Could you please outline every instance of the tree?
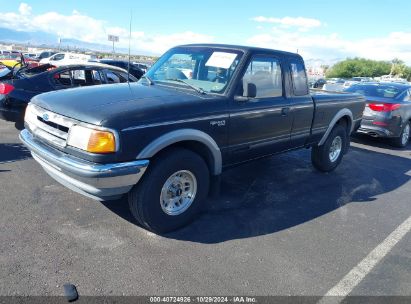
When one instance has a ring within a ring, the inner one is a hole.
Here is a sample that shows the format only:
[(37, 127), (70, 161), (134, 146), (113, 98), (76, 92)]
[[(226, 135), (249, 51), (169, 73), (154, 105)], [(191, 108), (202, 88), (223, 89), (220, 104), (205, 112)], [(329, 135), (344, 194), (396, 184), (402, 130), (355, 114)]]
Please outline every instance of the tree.
[(411, 81), (411, 67), (409, 67), (407, 66), (404, 71), (404, 73), (402, 77), (408, 80), (409, 81)]
[(392, 65), (391, 68), (390, 75), (394, 75), (392, 76), (403, 78), (403, 77), (407, 78), (411, 75), (408, 74), (410, 68), (405, 65), (405, 63), (397, 58), (396, 58), (391, 61)]
[(329, 77), (345, 78), (360, 77), (377, 77), (389, 74), (393, 65), (389, 61), (378, 61), (361, 58), (356, 58), (350, 59), (350, 58), (336, 64), (327, 70), (326, 76)]

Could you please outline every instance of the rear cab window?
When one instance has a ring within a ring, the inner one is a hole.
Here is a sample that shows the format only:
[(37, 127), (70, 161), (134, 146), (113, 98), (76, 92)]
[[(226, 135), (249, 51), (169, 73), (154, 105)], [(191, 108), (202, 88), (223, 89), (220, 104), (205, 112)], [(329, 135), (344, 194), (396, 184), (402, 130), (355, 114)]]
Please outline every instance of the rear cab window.
[(291, 59), (290, 62), (290, 70), (294, 95), (297, 96), (303, 96), (308, 94), (308, 84), (307, 77), (304, 65), (302, 61), (295, 59)]

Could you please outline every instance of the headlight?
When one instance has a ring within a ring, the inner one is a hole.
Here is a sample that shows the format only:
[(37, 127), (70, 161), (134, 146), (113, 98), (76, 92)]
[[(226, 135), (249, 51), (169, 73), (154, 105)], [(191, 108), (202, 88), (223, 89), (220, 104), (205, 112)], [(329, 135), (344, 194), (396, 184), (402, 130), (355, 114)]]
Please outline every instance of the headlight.
[(33, 111), (33, 105), (29, 103), (27, 107), (26, 108), (24, 120), (26, 122), (29, 124), (36, 121), (37, 120), (37, 116)]
[(67, 141), (67, 145), (78, 148), (85, 151), (93, 153), (112, 153), (116, 151), (116, 140), (115, 136), (112, 132), (103, 130), (99, 130), (93, 129), (79, 125), (73, 125), (70, 129)]

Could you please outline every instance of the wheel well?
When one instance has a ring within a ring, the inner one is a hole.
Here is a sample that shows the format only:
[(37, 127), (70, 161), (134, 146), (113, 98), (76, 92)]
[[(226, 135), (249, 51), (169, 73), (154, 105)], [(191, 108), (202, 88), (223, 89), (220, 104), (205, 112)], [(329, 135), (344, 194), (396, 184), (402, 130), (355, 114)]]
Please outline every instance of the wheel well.
[(200, 142), (196, 141), (182, 141), (175, 143), (168, 146), (159, 151), (154, 155), (153, 154), (153, 158), (156, 158), (159, 154), (171, 149), (176, 148), (182, 148), (193, 151), (195, 153), (199, 155), (203, 158), (206, 163), (209, 170), (210, 174), (214, 175), (215, 162), (212, 154), (208, 147), (204, 144)]
[(343, 126), (346, 130), (347, 132), (347, 136), (350, 136), (352, 124), (350, 117), (346, 115), (346, 116), (341, 117), (337, 122), (336, 124)]

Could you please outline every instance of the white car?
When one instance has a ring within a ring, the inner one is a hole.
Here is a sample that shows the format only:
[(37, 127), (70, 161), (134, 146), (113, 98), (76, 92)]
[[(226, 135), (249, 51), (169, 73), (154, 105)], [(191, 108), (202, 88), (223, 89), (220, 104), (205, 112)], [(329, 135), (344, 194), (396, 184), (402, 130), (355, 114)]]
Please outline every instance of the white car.
[(331, 78), (326, 80), (328, 84), (334, 84), (338, 83), (342, 84), (345, 82), (340, 78)]
[(390, 75), (384, 75), (380, 77), (380, 81), (383, 82), (391, 82), (402, 83), (407, 84), (408, 83), (406, 79), (404, 78), (397, 77)]
[(361, 83), (374, 81), (373, 80), (371, 77), (353, 77), (353, 78), (345, 82), (343, 86), (345, 87), (343, 88), (348, 88), (353, 85), (356, 84)]
[(73, 53), (57, 53), (48, 58), (45, 58), (40, 60), (40, 64), (51, 64), (55, 66), (60, 66), (69, 64), (82, 63), (88, 62), (88, 61), (96, 59), (96, 55), (89, 55)]
[(345, 88), (343, 83), (328, 83), (328, 82), (323, 86), (322, 90), (329, 91), (339, 92), (344, 90)]
[(37, 56), (37, 54), (35, 53), (23, 53), (23, 56), (26, 58), (35, 59)]

